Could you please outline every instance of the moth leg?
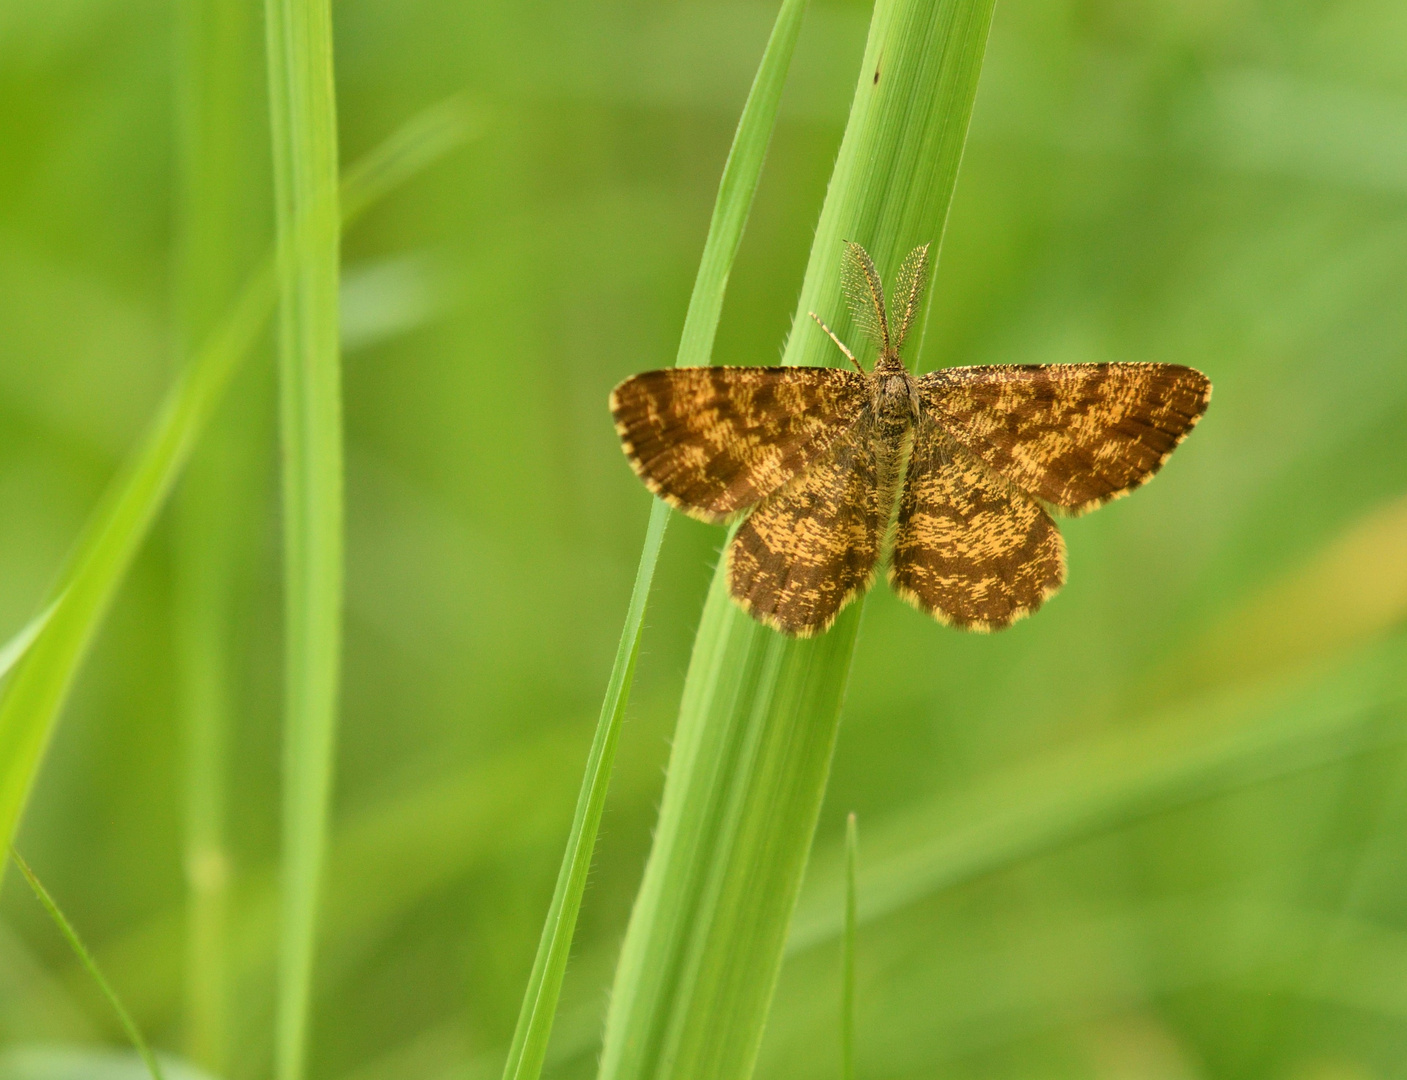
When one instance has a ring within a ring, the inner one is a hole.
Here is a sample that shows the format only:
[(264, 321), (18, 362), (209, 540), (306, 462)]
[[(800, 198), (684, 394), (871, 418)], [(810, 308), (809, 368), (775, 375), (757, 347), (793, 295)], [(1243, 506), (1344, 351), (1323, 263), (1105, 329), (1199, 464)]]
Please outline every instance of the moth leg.
[(809, 637), (828, 629), (844, 606), (870, 588), (878, 561), (884, 523), (876, 487), (876, 463), (872, 440), (862, 428), (839, 439), (821, 459), (788, 486), (762, 502), (742, 524), (727, 551), (730, 595), (751, 615), (772, 628), (792, 636)]
[(860, 373), (864, 375), (864, 370), (852, 352), (815, 312), (808, 312), (809, 315), (831, 339)]
[(920, 427), (901, 500), (888, 578), (896, 594), (922, 611), (950, 626), (981, 632), (999, 630), (1033, 612), (1062, 586), (1065, 576), (1064, 542), (1056, 525), (1040, 505), (948, 441), (934, 425), (924, 422)]

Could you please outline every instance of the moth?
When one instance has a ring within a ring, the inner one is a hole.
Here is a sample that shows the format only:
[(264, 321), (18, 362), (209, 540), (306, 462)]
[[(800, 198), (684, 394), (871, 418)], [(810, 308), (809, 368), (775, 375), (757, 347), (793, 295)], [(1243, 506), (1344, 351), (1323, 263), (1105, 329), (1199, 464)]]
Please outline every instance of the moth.
[(1052, 514), (1079, 515), (1127, 494), (1152, 477), (1205, 413), (1212, 385), (1199, 370), (1169, 363), (1109, 363), (953, 367), (914, 377), (899, 356), (919, 314), (928, 262), (927, 244), (908, 253), (886, 299), (875, 264), (861, 245), (849, 242), (841, 281), (857, 327), (874, 342), (879, 354), (870, 372), (814, 312), (810, 315), (854, 367), (695, 367), (650, 371), (625, 379), (611, 393), (610, 406), (625, 455), (645, 486), (672, 506), (707, 523), (741, 522), (727, 548), (728, 585), (733, 599), (759, 621), (789, 636), (808, 637), (828, 629), (844, 607), (870, 587), (887, 548), (889, 583), (898, 596), (943, 623), (971, 631), (996, 631), (1033, 612), (1065, 583), (1065, 548)]

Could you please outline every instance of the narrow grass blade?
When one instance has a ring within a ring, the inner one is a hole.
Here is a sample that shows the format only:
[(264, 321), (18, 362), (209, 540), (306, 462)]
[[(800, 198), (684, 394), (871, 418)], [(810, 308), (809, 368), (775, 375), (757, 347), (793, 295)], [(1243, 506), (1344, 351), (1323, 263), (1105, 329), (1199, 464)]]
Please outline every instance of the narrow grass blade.
[[(71, 682), (120, 582), (241, 360), (247, 355), (273, 311), (276, 295), (273, 261), (269, 258), (242, 288), (238, 298), (172, 388), (142, 442), (90, 516), (53, 593), (52, 613), (19, 661), (0, 699), (0, 841), (12, 842), (21, 811)], [(349, 169), (346, 198), (355, 211), (387, 191), (391, 182), (409, 174), (399, 163), (411, 155), (425, 164), (451, 145), (455, 129), (441, 119), (432, 125), (413, 122), (364, 160), (379, 166)]]
[[(258, 549), (271, 410), (263, 365), (245, 366), (194, 453), (173, 508), (172, 620), (184, 737), (184, 862), (187, 890), (184, 1039), (188, 1056), (215, 1076), (225, 1074), (229, 1027), (228, 948), (230, 903), (226, 819), (228, 757), (242, 697), (232, 673), (238, 663), (235, 613), (247, 570), (247, 551)], [(263, 35), (258, 9), (243, 0), (180, 0), (176, 97), (179, 122), (176, 307), (182, 361), (189, 361), (268, 250), (269, 182), (265, 149), (268, 136), (260, 53)]]
[(855, 1080), (855, 968), (857, 921), (857, 821), (855, 813), (851, 812), (847, 817), (846, 830), (846, 886), (842, 959), (841, 1042), (841, 1080)]
[[(619, 645), (590, 753), (564, 857), (504, 1070), (505, 1080), (536, 1080), (541, 1072), (605, 800), (640, 643), (645, 607), (670, 513), (663, 502), (653, 502), (644, 545)], [(687, 314), (677, 357), (679, 366), (708, 364), (729, 276), (756, 191), (807, 0), (784, 0), (746, 103), (723, 174), (708, 235)]]
[(38, 637), (57, 608), (59, 601), (56, 600), (17, 632), (10, 640), (0, 647), (0, 680), (4, 677), (20, 660)]
[[(824, 791), (860, 615), (860, 604), (848, 609), (829, 633), (811, 640), (787, 640), (755, 623), (732, 603), (719, 565), (695, 641), (654, 844), (623, 947), (609, 1007), (600, 1072), (603, 1080), (702, 1076), (741, 1080), (752, 1073)], [(968, 125), (992, 11), (991, 0), (882, 0), (877, 4), (845, 136), (827, 195), (784, 362), (817, 364), (831, 361), (834, 349), (819, 331), (807, 332), (806, 311), (839, 312), (843, 239), (865, 242), (884, 272), (892, 272), (909, 249), (941, 238)]]
[(109, 1002), (134, 1046), (146, 1065), (154, 1080), (164, 1080), (160, 1065), (137, 1026), (100, 970), (80, 938), (55, 901), (27, 863), (17, 851), (11, 848), (11, 856), (39, 900), (60, 930), (77, 956)]
[(504, 1078), (535, 1078), (540, 1074), (547, 1048), (609, 783), (611, 770), (639, 650), (644, 611), (668, 516), (652, 512), (618, 650), (591, 748), (561, 867), (504, 1070)]
[(338, 302), (340, 242), (332, 25), (329, 0), (267, 0), (265, 7), (270, 107), (279, 249), (279, 370), (284, 532), (285, 653), (281, 937), (276, 1024), (275, 1074), (281, 1080), (300, 1080), (304, 1072), (317, 918), (317, 897), (323, 862), (331, 791), (340, 665), (343, 570), (343, 464)]
[(0, 702), (0, 840), (10, 842), (45, 746), (80, 661), (118, 585), (240, 359), (246, 354), (272, 311), (272, 275), (265, 271), (248, 284), (226, 319), (177, 382), (141, 446), (94, 511), (54, 594), (60, 597), (48, 621), (17, 666)]

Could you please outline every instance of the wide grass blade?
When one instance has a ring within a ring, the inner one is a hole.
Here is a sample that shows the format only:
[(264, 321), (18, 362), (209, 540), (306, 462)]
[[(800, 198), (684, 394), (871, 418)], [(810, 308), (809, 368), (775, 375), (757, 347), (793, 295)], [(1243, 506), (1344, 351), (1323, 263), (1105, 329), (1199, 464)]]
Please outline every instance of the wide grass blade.
[(304, 1074), (319, 890), (331, 793), (340, 664), (343, 574), (343, 456), (338, 294), (340, 253), (337, 135), (330, 0), (267, 0), (265, 7), (270, 106), (279, 250), (279, 370), (284, 530), (285, 670), (281, 940), (276, 1019), (276, 1077), (297, 1080)]
[[(670, 512), (664, 503), (652, 503), (645, 542), (556, 886), (504, 1069), (505, 1079), (534, 1080), (541, 1072), (601, 818), (642, 634), (644, 612)], [(709, 364), (729, 276), (758, 184), (807, 0), (784, 0), (744, 109), (724, 171), (676, 357), (680, 366)]]
[[(654, 844), (622, 952), (610, 1003), (600, 1073), (607, 1080), (674, 1077), (747, 1078), (753, 1068), (827, 777), (861, 611), (854, 604), (827, 635), (807, 641), (787, 640), (751, 620), (730, 601), (721, 564), (707, 599), (687, 679)], [(817, 364), (832, 361), (835, 351), (821, 333), (806, 331), (805, 312), (839, 313), (842, 240), (863, 241), (884, 272), (892, 272), (911, 247), (940, 240), (964, 143), (992, 11), (991, 0), (881, 0), (876, 7), (847, 129), (820, 221), (784, 362)]]
[[(273, 261), (269, 258), (242, 288), (240, 295), (175, 384), (141, 443), (88, 519), (75, 550), (52, 593), (51, 613), (15, 669), (0, 699), (0, 840), (10, 843), (42, 755), (75, 674), (120, 582), (239, 364), (249, 352), (272, 312), (276, 297)], [(367, 155), (363, 163), (348, 170), (344, 203), (353, 210), (365, 209), (411, 173), (411, 163), (427, 164), (472, 131), (467, 115), (457, 108), (438, 106), (423, 118), (417, 118)]]
[(132, 1043), (146, 1065), (154, 1080), (164, 1080), (160, 1065), (139, 1029), (88, 951), (78, 934), (32, 869), (17, 851), (11, 848), (11, 856), (40, 902), (58, 927), (70, 946), (112, 1007)]

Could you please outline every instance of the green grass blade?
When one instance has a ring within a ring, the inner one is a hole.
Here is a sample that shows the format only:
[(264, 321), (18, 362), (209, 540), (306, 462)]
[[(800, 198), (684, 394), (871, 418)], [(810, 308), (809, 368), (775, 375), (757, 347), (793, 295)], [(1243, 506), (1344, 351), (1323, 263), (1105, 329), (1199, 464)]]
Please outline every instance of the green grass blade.
[(133, 1045), (142, 1058), (154, 1080), (164, 1080), (160, 1065), (141, 1032), (100, 970), (74, 928), (63, 914), (56, 902), (21, 855), (11, 847), (11, 856), (37, 897), (114, 1010)]
[(855, 972), (857, 917), (857, 820), (854, 812), (847, 816), (845, 842), (846, 864), (846, 884), (842, 957), (841, 1044), (841, 1080), (853, 1080), (855, 1073)]
[[(33, 779), (74, 676), (120, 582), (241, 360), (248, 354), (273, 311), (276, 295), (273, 261), (269, 258), (242, 288), (238, 298), (172, 388), (141, 443), (93, 511), (52, 594), (52, 613), (17, 664), (0, 700), (0, 840), (11, 842)], [(400, 163), (408, 158), (427, 164), (449, 147), (463, 126), (447, 122), (444, 110), (438, 107), (429, 114), (434, 124), (414, 120), (347, 173), (346, 201), (356, 211), (389, 190), (389, 184), (410, 174)]]
[(639, 649), (644, 611), (667, 520), (667, 513), (652, 513), (618, 650), (588, 758), (585, 773), (560, 871), (504, 1070), (504, 1078), (535, 1078), (540, 1074), (547, 1048), (609, 783), (611, 771)]
[(678, 366), (701, 366), (710, 363), (727, 284), (760, 179), (807, 0), (784, 0), (743, 110), (723, 172), (709, 230), (686, 317), (676, 361)]
[(317, 895), (323, 865), (332, 782), (340, 662), (343, 573), (343, 476), (338, 294), (340, 253), (336, 110), (333, 78), (331, 13), (329, 0), (267, 0), (265, 7), (270, 106), (279, 248), (279, 369), (284, 531), (285, 658), (281, 934), (276, 1025), (276, 1076), (281, 1080), (300, 1080), (304, 1072), (317, 918)]
[(0, 680), (19, 662), (47, 624), (60, 602), (56, 600), (18, 631), (10, 640), (0, 647)]
[[(226, 818), (227, 769), (241, 697), (234, 675), (238, 649), (235, 616), (241, 591), (249, 586), (246, 552), (257, 549), (264, 504), (262, 487), (271, 408), (262, 366), (249, 365), (237, 379), (192, 457), (173, 508), (172, 618), (184, 736), (184, 863), (188, 897), (184, 1031), (188, 1056), (214, 1075), (225, 1074), (229, 1023), (228, 937), (230, 900)], [(178, 215), (176, 293), (182, 361), (188, 362), (266, 254), (268, 205), (267, 116), (261, 67), (262, 31), (258, 9), (242, 0), (183, 0), (178, 5)]]
[(0, 703), (0, 839), (10, 843), (44, 749), (76, 669), (118, 585), (241, 357), (248, 351), (273, 309), (272, 275), (265, 270), (246, 286), (234, 308), (178, 381), (140, 447), (94, 511), (54, 595), (62, 595), (49, 620), (18, 665)]
[[(594, 737), (566, 849), (503, 1074), (506, 1080), (535, 1080), (541, 1072), (605, 800), (620, 729), (627, 704), (642, 633), (645, 608), (668, 521), (669, 507), (657, 500), (652, 504), (645, 541), (611, 675)], [(784, 0), (744, 109), (724, 171), (681, 338), (676, 362), (682, 366), (709, 364), (729, 276), (756, 191), (807, 0)]]
[[(721, 567), (714, 580), (693, 649), (655, 841), (620, 958), (608, 1015), (600, 1074), (606, 1080), (673, 1077), (745, 1078), (752, 1072), (826, 782), (860, 614), (856, 604), (821, 638), (795, 642), (760, 627), (730, 602)], [(865, 242), (884, 272), (892, 272), (907, 251), (920, 243), (940, 240), (968, 126), (992, 10), (990, 0), (881, 0), (876, 9), (847, 129), (822, 213), (784, 362), (829, 363), (834, 350), (820, 333), (806, 331), (805, 312), (839, 313), (842, 239)]]

